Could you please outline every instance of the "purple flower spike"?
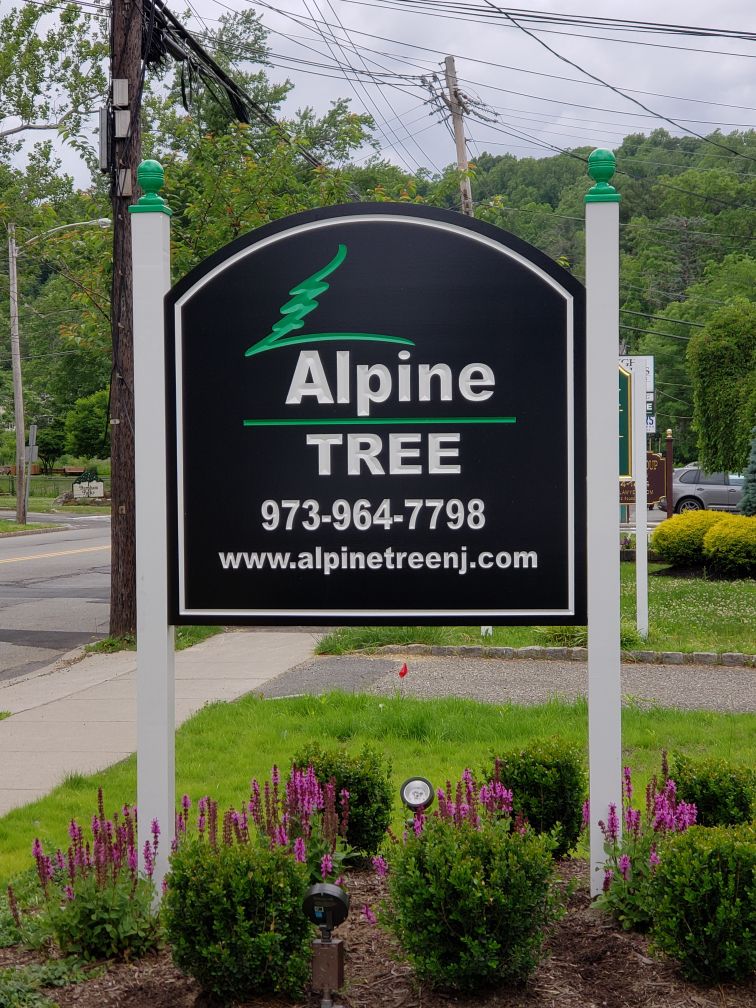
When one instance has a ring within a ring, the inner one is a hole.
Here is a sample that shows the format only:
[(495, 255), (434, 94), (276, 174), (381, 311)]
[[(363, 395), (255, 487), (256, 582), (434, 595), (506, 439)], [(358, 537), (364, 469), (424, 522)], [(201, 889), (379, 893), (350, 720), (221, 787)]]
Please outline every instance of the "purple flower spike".
[(321, 859), (320, 869), (322, 878), (325, 879), (333, 873), (333, 860), (331, 855), (327, 853)]
[(305, 863), (307, 859), (306, 854), (306, 848), (304, 838), (300, 837), (297, 837), (294, 844), (294, 852), (295, 860), (301, 863)]
[(588, 828), (590, 825), (590, 800), (585, 800), (582, 807), (582, 824), (583, 828)]
[(145, 841), (143, 855), (145, 873), (150, 880), (154, 873), (155, 864), (152, 847), (148, 841)]
[(388, 865), (385, 859), (380, 855), (372, 858), (372, 865), (378, 877), (385, 878), (388, 872)]
[(626, 766), (623, 771), (625, 798), (628, 805), (632, 802), (633, 791), (631, 771), (630, 767)]
[(624, 881), (627, 881), (629, 877), (631, 865), (630, 857), (626, 854), (622, 854), (618, 860), (618, 867)]
[(617, 806), (613, 803), (609, 803), (609, 811), (606, 828), (606, 833), (607, 839), (613, 842), (617, 841), (619, 834), (619, 821), (617, 813)]

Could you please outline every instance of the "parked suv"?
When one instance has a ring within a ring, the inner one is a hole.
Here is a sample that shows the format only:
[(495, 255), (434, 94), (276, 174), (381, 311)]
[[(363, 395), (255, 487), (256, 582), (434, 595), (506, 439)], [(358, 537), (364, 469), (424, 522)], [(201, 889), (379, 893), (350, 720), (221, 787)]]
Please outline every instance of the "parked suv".
[[(741, 474), (713, 473), (705, 473), (696, 464), (674, 472), (672, 486), (673, 496), (673, 509), (675, 513), (705, 509), (731, 511), (736, 511), (742, 497), (744, 478)], [(661, 510), (668, 511), (666, 497), (662, 497), (658, 505)]]

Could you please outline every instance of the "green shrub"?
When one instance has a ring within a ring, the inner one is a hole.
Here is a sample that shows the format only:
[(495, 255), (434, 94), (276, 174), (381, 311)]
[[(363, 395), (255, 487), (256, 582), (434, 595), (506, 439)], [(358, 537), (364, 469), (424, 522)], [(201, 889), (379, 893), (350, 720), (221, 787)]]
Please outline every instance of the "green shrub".
[(496, 755), (483, 770), (484, 779), (497, 779), (513, 792), (513, 812), (523, 817), (537, 833), (555, 833), (554, 857), (562, 857), (575, 846), (582, 827), (582, 804), (587, 792), (587, 778), (582, 754), (574, 747), (555, 739), (533, 745), (525, 749)]
[(139, 878), (133, 886), (123, 878), (103, 884), (94, 875), (76, 880), (75, 895), (71, 900), (66, 897), (50, 900), (45, 911), (45, 920), (62, 951), (89, 960), (139, 957), (156, 948), (159, 938), (158, 917), (153, 911), (154, 888), (150, 880)]
[(92, 979), (93, 971), (85, 972), (79, 962), (74, 959), (60, 959), (41, 964), (32, 963), (25, 966), (0, 969), (0, 1004), (5, 1008), (57, 1008), (57, 1004), (42, 993), (42, 988), (60, 987)]
[(173, 856), (164, 906), (165, 927), (175, 963), (196, 979), (205, 991), (223, 1003), (276, 993), (293, 996), (301, 993), (309, 972), (311, 926), (302, 912), (302, 900), (308, 884), (308, 870), (283, 847), (270, 848), (264, 841), (214, 847), (199, 839), (183, 839)]
[(695, 761), (683, 755), (674, 755), (672, 759), (672, 776), (676, 782), (679, 796), (687, 802), (695, 804), (697, 811), (697, 824), (704, 826), (736, 825), (747, 822), (752, 818), (754, 802), (756, 798), (756, 771), (751, 768), (734, 766), (723, 760), (712, 759)]
[[(152, 880), (159, 842), (160, 829), (156, 819), (151, 824), (152, 842), (146, 842), (143, 853), (144, 875), (138, 874), (136, 810), (127, 805), (110, 819), (105, 818), (102, 788), (98, 790), (97, 812), (90, 820), (91, 840), (85, 839), (84, 830), (74, 818), (69, 825), (69, 846), (46, 856), (39, 838), (35, 839), (32, 850), (44, 903), (33, 930), (52, 935), (63, 952), (74, 954), (84, 959), (131, 958), (143, 955), (157, 946), (159, 939), (159, 919), (153, 907), (155, 890)], [(17, 924), (21, 921), (16, 907)]]
[(367, 746), (354, 756), (344, 749), (325, 750), (315, 743), (296, 754), (293, 761), (293, 766), (303, 769), (311, 765), (320, 783), (325, 786), (332, 777), (335, 781), (337, 796), (344, 789), (349, 792), (349, 814), (346, 837), (346, 843), (364, 858), (375, 853), (384, 839), (391, 816), (392, 805), (391, 766), (384, 756)]
[(708, 983), (742, 980), (756, 972), (756, 828), (752, 824), (729, 828), (694, 827), (671, 841), (655, 875), (652, 947), (676, 960), (684, 976), (692, 981)]
[(704, 510), (675, 515), (659, 523), (654, 530), (651, 539), (651, 548), (664, 561), (674, 566), (687, 567), (703, 566), (704, 562), (703, 541), (707, 532), (726, 517), (722, 512)]
[(631, 770), (628, 766), (623, 769), (622, 806), (619, 812), (613, 802), (608, 805), (606, 819), (597, 819), (603, 835), (606, 858), (602, 891), (598, 904), (609, 911), (626, 930), (646, 931), (652, 923), (652, 898), (654, 877), (670, 836), (683, 832), (696, 822), (696, 807), (679, 799), (675, 782), (669, 778), (664, 753), (662, 769), (662, 784), (655, 775), (645, 789), (645, 814), (633, 805), (634, 790)]
[(703, 552), (707, 568), (711, 572), (722, 576), (745, 578), (756, 576), (756, 517), (747, 517), (743, 515), (728, 515), (727, 520), (718, 523), (707, 531), (703, 541)]
[(477, 828), (469, 821), (430, 817), (419, 834), (410, 833), (403, 844), (395, 844), (390, 853), (389, 902), (380, 919), (394, 934), (419, 977), (440, 988), (473, 992), (505, 982), (521, 982), (534, 970), (540, 958), (546, 926), (556, 917), (556, 908), (551, 888), (552, 866), (549, 837), (509, 831), (509, 820), (481, 822)]

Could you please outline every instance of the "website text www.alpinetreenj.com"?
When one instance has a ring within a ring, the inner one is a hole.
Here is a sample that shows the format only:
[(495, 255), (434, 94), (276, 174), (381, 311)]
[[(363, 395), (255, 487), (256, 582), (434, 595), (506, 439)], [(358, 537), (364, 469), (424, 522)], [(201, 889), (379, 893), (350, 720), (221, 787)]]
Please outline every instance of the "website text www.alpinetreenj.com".
[(341, 571), (368, 570), (432, 570), (455, 571), (461, 576), (474, 569), (523, 570), (538, 568), (538, 553), (532, 550), (485, 550), (469, 555), (467, 545), (451, 551), (401, 551), (389, 546), (379, 551), (353, 550), (343, 546), (337, 549), (324, 549), (320, 547), (300, 552), (245, 551), (227, 552), (219, 551), (218, 556), (223, 570), (283, 570), (312, 571), (325, 576)]

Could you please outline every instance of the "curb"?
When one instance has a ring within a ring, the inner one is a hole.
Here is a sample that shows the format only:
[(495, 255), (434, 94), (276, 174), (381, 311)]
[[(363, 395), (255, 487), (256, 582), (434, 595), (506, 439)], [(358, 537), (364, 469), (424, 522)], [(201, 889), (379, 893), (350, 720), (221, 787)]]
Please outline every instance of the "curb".
[[(505, 660), (526, 659), (577, 661), (585, 662), (588, 658), (588, 649), (584, 647), (552, 647), (530, 646), (518, 648), (468, 645), (450, 646), (433, 646), (421, 644), (385, 645), (375, 649), (374, 654), (395, 655), (411, 654), (420, 656), (484, 658)], [(640, 651), (622, 651), (622, 661), (629, 663), (680, 665), (704, 665), (738, 667), (756, 667), (756, 655), (737, 653), (696, 652), (692, 653)]]

